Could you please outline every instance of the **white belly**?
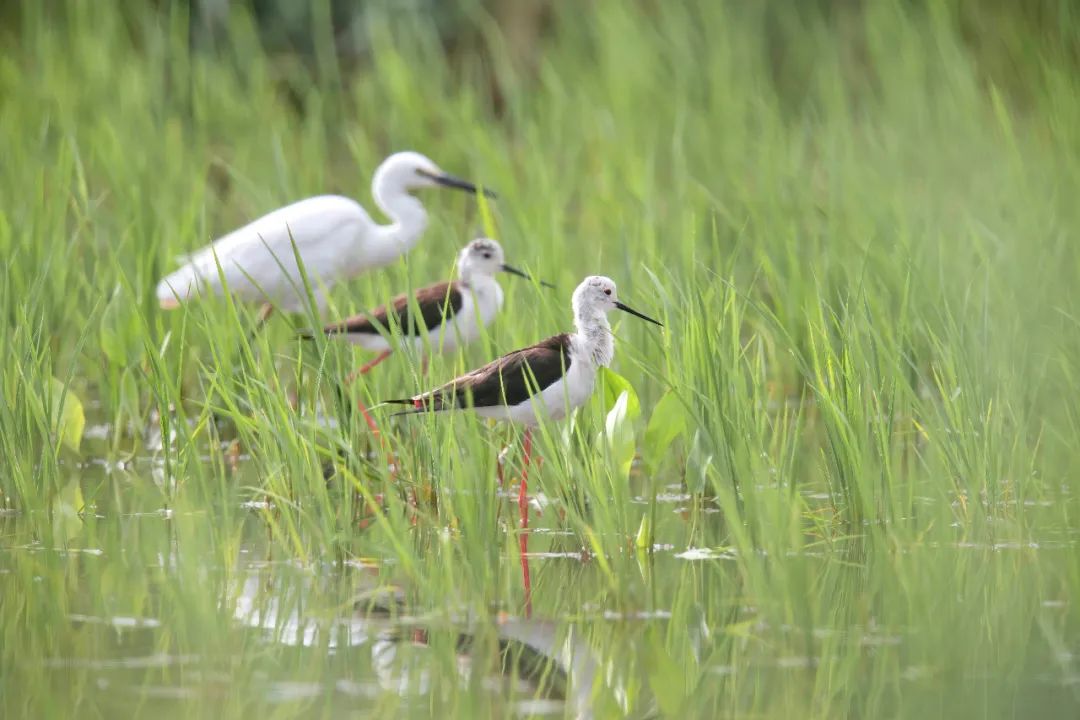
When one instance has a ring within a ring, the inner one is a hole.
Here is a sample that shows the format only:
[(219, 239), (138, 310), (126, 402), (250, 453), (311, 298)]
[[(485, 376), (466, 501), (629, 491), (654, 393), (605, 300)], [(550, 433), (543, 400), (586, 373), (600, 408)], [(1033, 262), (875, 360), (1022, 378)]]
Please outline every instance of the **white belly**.
[(425, 355), (429, 350), (433, 353), (450, 353), (478, 339), (482, 328), (488, 326), (496, 316), (502, 303), (502, 291), (496, 284), (493, 292), (480, 292), (466, 291), (463, 295), (461, 308), (439, 325), (420, 336), (403, 336), (397, 340), (379, 335), (357, 335), (347, 336), (350, 342), (370, 351), (379, 352), (394, 349), (408, 349)]
[(591, 395), (595, 384), (596, 368), (588, 362), (573, 362), (566, 376), (550, 385), (540, 393), (517, 405), (482, 408), (476, 408), (475, 412), (482, 417), (511, 422), (531, 427), (535, 427), (545, 420), (562, 420), (571, 412), (585, 403)]

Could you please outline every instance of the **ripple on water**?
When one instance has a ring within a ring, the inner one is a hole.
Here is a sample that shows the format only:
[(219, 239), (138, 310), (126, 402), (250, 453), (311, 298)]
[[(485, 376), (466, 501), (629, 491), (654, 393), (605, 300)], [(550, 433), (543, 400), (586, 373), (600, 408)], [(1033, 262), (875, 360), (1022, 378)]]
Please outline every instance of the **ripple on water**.
[(67, 616), (70, 621), (78, 623), (107, 625), (119, 629), (159, 628), (163, 625), (157, 618), (122, 616), (104, 617), (72, 613)]
[(695, 561), (725, 559), (733, 559), (737, 557), (735, 550), (731, 548), (698, 548), (690, 547), (686, 551), (675, 554), (674, 558), (690, 561)]
[(83, 658), (67, 658), (59, 657), (47, 658), (43, 660), (43, 665), (48, 668), (82, 668), (96, 670), (123, 670), (153, 668), (159, 668), (192, 664), (200, 662), (202, 657), (193, 654), (175, 655), (164, 653), (156, 653), (149, 655), (111, 658), (107, 659)]

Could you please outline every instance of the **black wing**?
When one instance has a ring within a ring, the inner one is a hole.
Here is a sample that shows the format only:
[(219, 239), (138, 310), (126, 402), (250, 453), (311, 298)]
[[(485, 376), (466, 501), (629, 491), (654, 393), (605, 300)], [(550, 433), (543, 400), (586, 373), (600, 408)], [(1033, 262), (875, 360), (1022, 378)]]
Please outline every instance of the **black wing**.
[(451, 319), (461, 309), (463, 301), (462, 289), (458, 281), (440, 283), (419, 289), (413, 294), (419, 311), (418, 323), (413, 316), (412, 307), (407, 294), (398, 295), (388, 304), (367, 313), (363, 313), (323, 327), (326, 334), (379, 334), (381, 328), (389, 328), (391, 316), (405, 335), (419, 335), (438, 326), (446, 319)]
[(440, 387), (413, 399), (418, 408), (434, 411), (467, 407), (486, 407), (518, 404), (562, 378), (569, 369), (571, 362), (569, 334), (560, 334), (529, 347), (509, 353), (482, 367), (459, 377)]

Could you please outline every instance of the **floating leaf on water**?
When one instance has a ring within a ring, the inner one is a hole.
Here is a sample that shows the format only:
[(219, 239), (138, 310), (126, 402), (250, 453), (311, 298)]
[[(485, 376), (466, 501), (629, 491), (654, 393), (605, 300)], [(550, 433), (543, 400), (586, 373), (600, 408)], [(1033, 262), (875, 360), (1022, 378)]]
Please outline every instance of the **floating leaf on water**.
[(51, 415), (56, 423), (56, 432), (62, 443), (73, 451), (78, 452), (80, 447), (85, 425), (85, 415), (81, 401), (70, 388), (65, 389), (64, 383), (54, 377), (50, 379), (51, 407)]

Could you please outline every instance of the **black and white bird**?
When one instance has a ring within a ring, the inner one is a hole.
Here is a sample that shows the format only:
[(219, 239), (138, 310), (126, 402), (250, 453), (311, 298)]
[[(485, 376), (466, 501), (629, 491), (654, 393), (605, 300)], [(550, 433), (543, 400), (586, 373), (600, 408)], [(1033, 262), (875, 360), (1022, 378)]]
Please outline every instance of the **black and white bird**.
[[(387, 358), (396, 349), (405, 346), (420, 352), (451, 352), (478, 339), (482, 328), (490, 324), (502, 307), (504, 294), (495, 276), (503, 272), (531, 279), (525, 272), (506, 264), (503, 249), (494, 239), (480, 238), (471, 242), (460, 251), (457, 262), (457, 279), (438, 283), (418, 289), (412, 293), (398, 295), (387, 304), (373, 310), (324, 326), (323, 332), (331, 337), (341, 338), (379, 355), (354, 373), (350, 378), (367, 372)], [(396, 338), (388, 332), (394, 326), (400, 329), (400, 337)], [(539, 283), (552, 288), (547, 282)]]
[(576, 332), (556, 335), (531, 346), (512, 352), (430, 391), (405, 399), (391, 400), (386, 402), (414, 405), (406, 414), (460, 410), (473, 411), (479, 416), (520, 424), (530, 429), (546, 419), (559, 420), (584, 403), (592, 393), (598, 368), (610, 365), (614, 354), (613, 336), (607, 317), (609, 310), (618, 309), (663, 327), (661, 323), (629, 307), (618, 300), (615, 283), (607, 277), (589, 276), (577, 287), (572, 298)]
[[(395, 399), (386, 402), (413, 405), (404, 414), (458, 410), (471, 411), (482, 417), (519, 424), (525, 427), (525, 465), (528, 465), (531, 448), (531, 429), (546, 419), (559, 420), (584, 403), (592, 393), (598, 369), (610, 365), (614, 354), (614, 341), (607, 315), (611, 310), (618, 309), (662, 327), (660, 322), (629, 307), (618, 300), (616, 285), (609, 277), (589, 276), (577, 287), (572, 297), (575, 332), (556, 335), (531, 346), (512, 352), (430, 391), (405, 399)], [(519, 503), (526, 504), (526, 483), (524, 476), (519, 489)]]
[(591, 276), (584, 279), (572, 295), (575, 332), (556, 335), (531, 346), (512, 352), (430, 391), (405, 399), (390, 400), (386, 402), (413, 405), (412, 409), (398, 414), (412, 414), (460, 410), (472, 412), (483, 417), (525, 426), (522, 475), (518, 491), (518, 503), (522, 533), (519, 537), (527, 616), (531, 613), (531, 585), (527, 557), (528, 506), (527, 477), (532, 448), (531, 430), (546, 419), (559, 420), (584, 403), (593, 391), (598, 370), (611, 364), (614, 353), (614, 341), (607, 315), (611, 310), (618, 309), (662, 327), (661, 323), (619, 302), (615, 283), (608, 277)]

